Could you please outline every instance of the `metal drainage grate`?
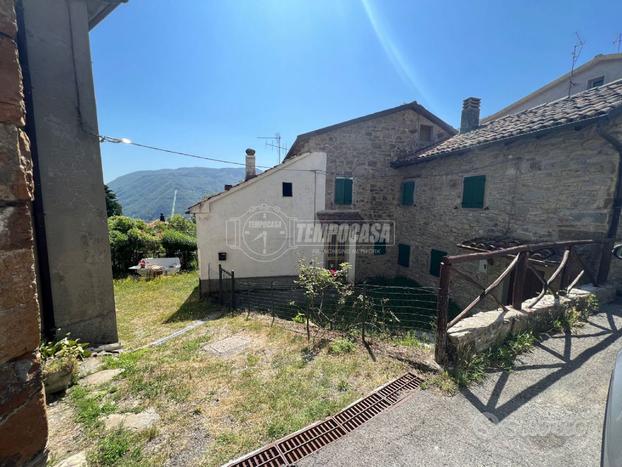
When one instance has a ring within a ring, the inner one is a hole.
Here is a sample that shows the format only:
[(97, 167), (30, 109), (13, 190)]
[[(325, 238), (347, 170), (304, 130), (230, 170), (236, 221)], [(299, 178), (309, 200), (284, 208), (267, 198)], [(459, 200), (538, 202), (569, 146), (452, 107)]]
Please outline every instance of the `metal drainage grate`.
[(287, 461), (291, 464), (308, 455), (316, 451), (346, 434), (342, 427), (333, 419), (329, 419), (319, 424), (311, 427), (277, 444), (278, 447)]
[(418, 388), (423, 380), (411, 373), (407, 373), (345, 409), (334, 416), (314, 425), (310, 426), (291, 436), (276, 442), (252, 454), (241, 460), (228, 464), (228, 467), (273, 467), (290, 465), (352, 431), (383, 411), (396, 404), (403, 398), (405, 392)]

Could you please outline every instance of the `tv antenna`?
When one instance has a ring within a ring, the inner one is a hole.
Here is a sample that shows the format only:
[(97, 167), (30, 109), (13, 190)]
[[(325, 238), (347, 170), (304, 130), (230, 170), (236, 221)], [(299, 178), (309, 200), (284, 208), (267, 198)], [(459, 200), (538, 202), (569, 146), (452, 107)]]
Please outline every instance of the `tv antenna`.
[(273, 150), (276, 149), (278, 154), (278, 163), (282, 162), (281, 161), (281, 151), (284, 150), (286, 151), (289, 148), (281, 145), (281, 136), (278, 132), (273, 136), (260, 136), (256, 138), (265, 140), (265, 147), (271, 147)]
[(616, 47), (617, 53), (621, 53), (620, 52), (622, 41), (622, 33), (618, 33), (616, 40), (613, 41), (613, 43)]
[(568, 96), (570, 96), (572, 92), (572, 88), (575, 84), (573, 81), (574, 72), (575, 66), (581, 53), (584, 43), (577, 31), (575, 33), (577, 40), (573, 47), (572, 58), (572, 64), (571, 68), (569, 81)]

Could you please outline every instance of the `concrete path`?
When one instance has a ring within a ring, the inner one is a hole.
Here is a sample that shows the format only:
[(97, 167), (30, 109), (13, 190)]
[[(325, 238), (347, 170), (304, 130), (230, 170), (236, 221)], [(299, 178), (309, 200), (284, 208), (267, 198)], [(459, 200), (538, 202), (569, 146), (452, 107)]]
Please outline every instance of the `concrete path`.
[(449, 398), (429, 390), (421, 391), (391, 410), (380, 415), (347, 436), (299, 462), (300, 466), (348, 465), (387, 466), (418, 465), (558, 465), (599, 466), (603, 419), (610, 375), (617, 351), (622, 348), (622, 303), (604, 306), (601, 313), (590, 318), (589, 324), (575, 332), (574, 336), (558, 335), (544, 339), (531, 353), (522, 356), (514, 371), (491, 374), (484, 384)]

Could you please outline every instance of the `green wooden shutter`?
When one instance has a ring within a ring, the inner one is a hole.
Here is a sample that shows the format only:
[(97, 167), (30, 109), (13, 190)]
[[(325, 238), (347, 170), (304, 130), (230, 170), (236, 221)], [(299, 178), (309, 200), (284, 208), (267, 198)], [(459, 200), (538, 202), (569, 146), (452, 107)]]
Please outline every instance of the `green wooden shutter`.
[(402, 188), (401, 205), (414, 205), (414, 201), (415, 183), (414, 181), (406, 181), (402, 183)]
[(484, 201), (486, 176), (481, 176), (472, 176), (464, 178), (462, 208), (484, 208)]
[(342, 178), (336, 178), (335, 183), (335, 204), (345, 204), (343, 203), (344, 197), (344, 179)]
[(348, 178), (344, 179), (344, 204), (349, 205), (353, 204), (352, 203), (352, 195), (353, 181), (351, 178)]
[(378, 240), (374, 245), (374, 255), (385, 255), (386, 253), (386, 241), (384, 240)]
[(411, 249), (410, 245), (400, 244), (398, 246), (398, 264), (405, 267), (409, 267), (410, 263), (410, 253)]
[(335, 181), (335, 204), (342, 205), (347, 205), (352, 204), (352, 178), (337, 177)]
[(430, 266), (430, 274), (439, 278), (440, 274), (440, 267), (443, 256), (447, 256), (447, 252), (441, 250), (431, 249)]

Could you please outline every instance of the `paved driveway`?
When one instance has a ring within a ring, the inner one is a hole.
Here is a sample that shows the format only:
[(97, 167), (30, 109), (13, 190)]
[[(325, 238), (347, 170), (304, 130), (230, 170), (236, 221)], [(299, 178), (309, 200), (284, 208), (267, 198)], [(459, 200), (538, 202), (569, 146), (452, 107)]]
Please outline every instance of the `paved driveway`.
[(494, 373), (481, 385), (449, 398), (430, 391), (420, 391), (397, 407), (380, 415), (350, 434), (300, 462), (300, 466), (349, 465), (384, 466), (419, 465), (561, 465), (599, 466), (603, 418), (610, 375), (617, 351), (622, 348), (622, 303), (605, 306), (601, 313), (590, 318), (589, 323), (572, 336), (561, 335), (545, 338), (532, 352), (521, 357), (514, 372)]

